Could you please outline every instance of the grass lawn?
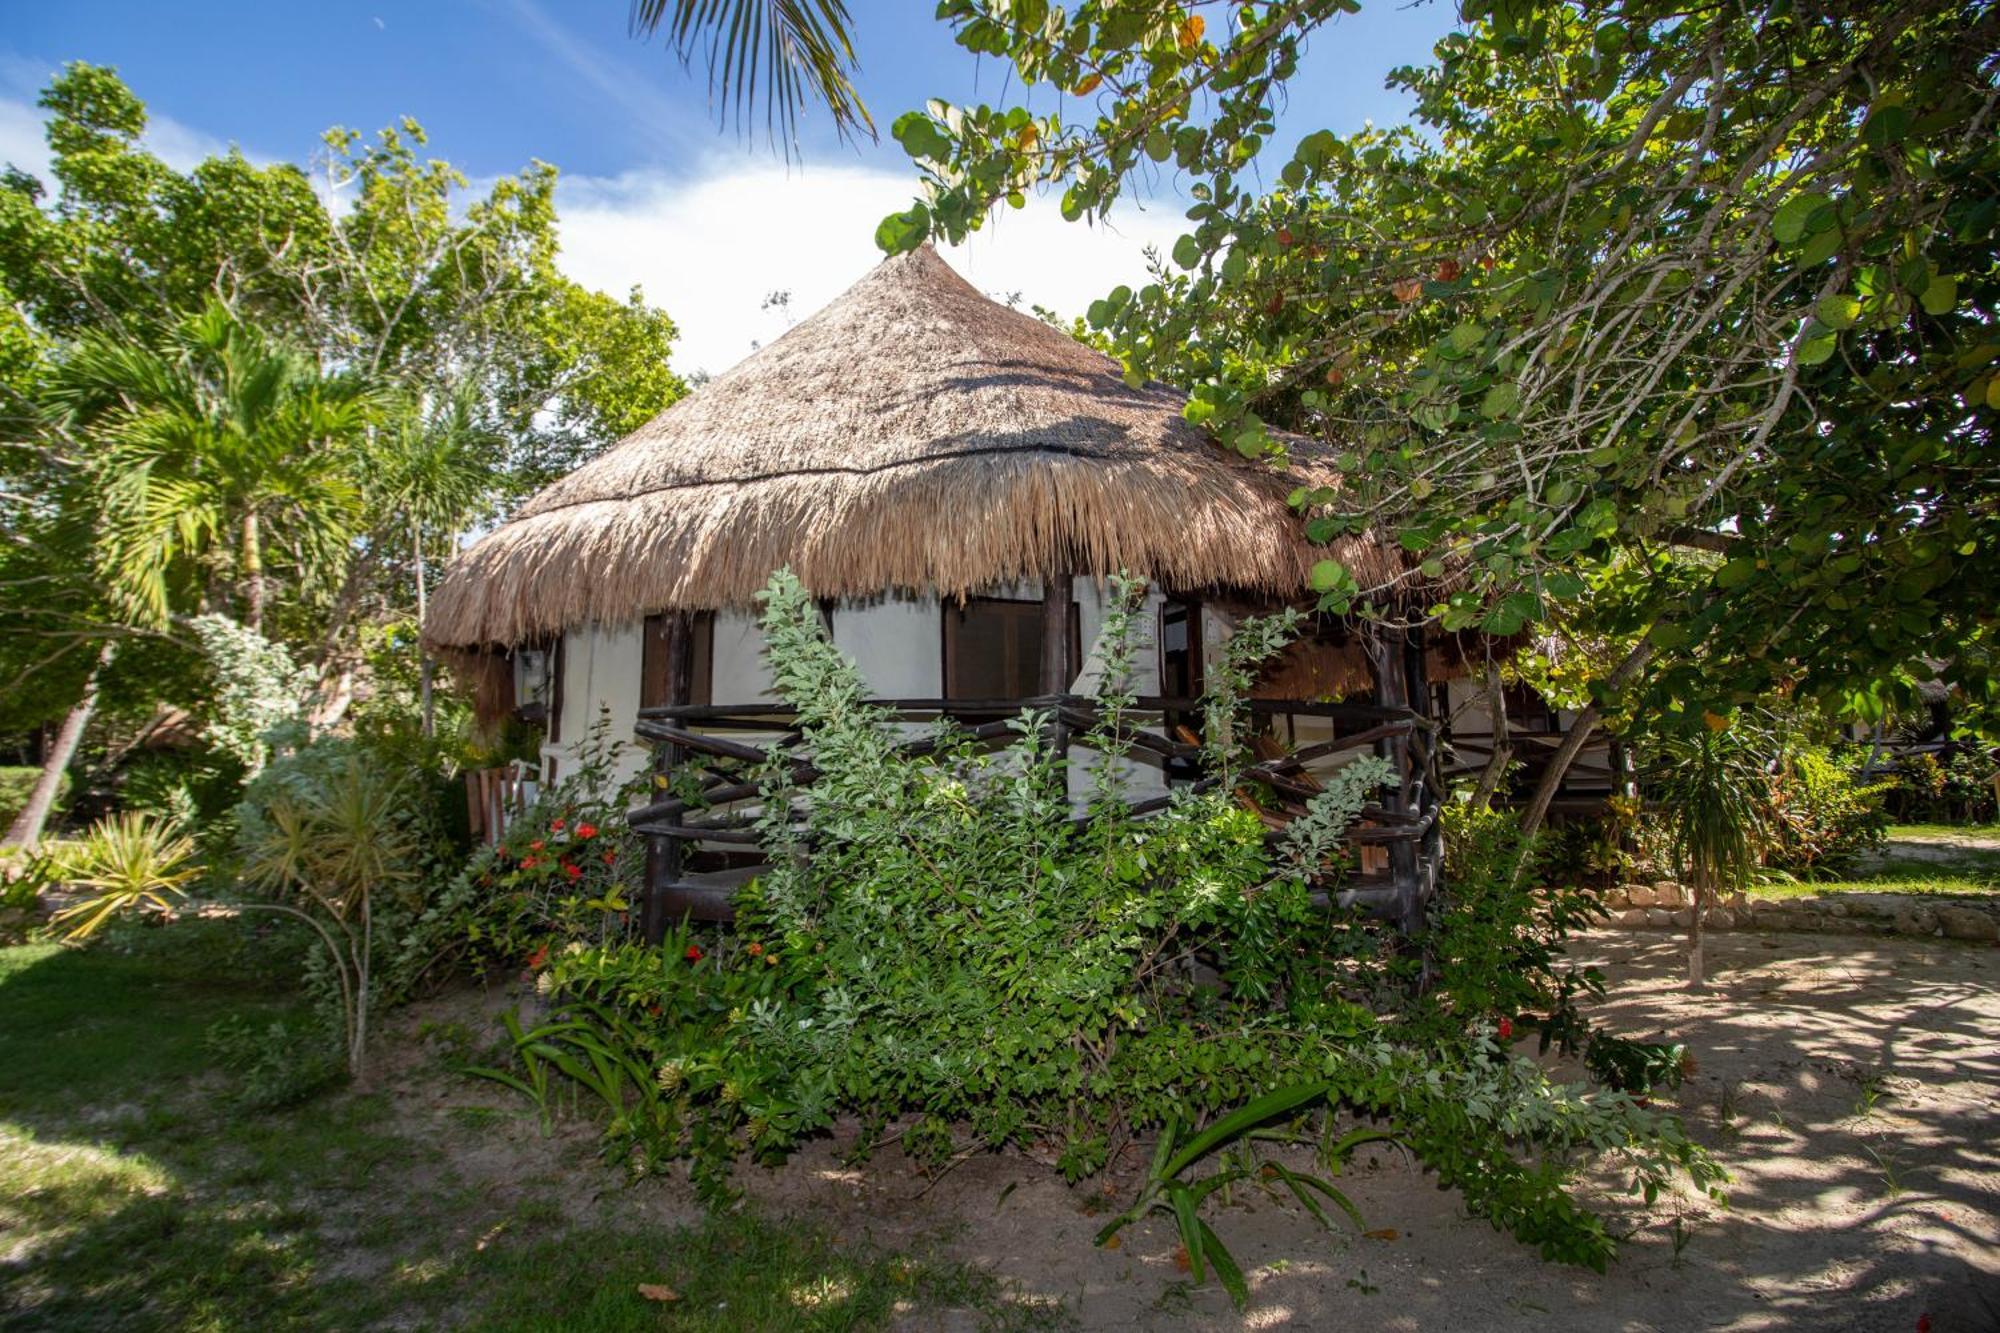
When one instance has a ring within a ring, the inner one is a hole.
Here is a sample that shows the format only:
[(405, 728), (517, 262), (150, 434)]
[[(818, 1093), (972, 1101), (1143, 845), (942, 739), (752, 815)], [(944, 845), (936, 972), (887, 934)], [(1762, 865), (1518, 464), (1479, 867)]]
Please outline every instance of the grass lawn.
[(387, 1097), (335, 1090), (277, 1112), (242, 1109), (229, 1076), (215, 1072), (204, 1035), (221, 1019), (299, 1023), (295, 986), (299, 960), (291, 941), (252, 937), (240, 923), (190, 923), (167, 930), (127, 930), (86, 951), (31, 944), (0, 952), (0, 1325), (13, 1329), (333, 1329), (395, 1326), (512, 1329), (840, 1329), (880, 1327), (900, 1310), (965, 1309), (984, 1327), (1047, 1323), (1061, 1312), (1012, 1304), (984, 1269), (836, 1242), (822, 1230), (743, 1214), (678, 1228), (579, 1218), (555, 1200), (578, 1193), (557, 1154), (546, 1152), (504, 1196), (459, 1172), (444, 1146), (398, 1131)]
[(1758, 884), (1752, 891), (1754, 896), (1770, 898), (1808, 897), (1831, 893), (1966, 895), (2000, 894), (2000, 826), (1893, 825), (1883, 850), (1842, 875), (1812, 880), (1779, 880)]

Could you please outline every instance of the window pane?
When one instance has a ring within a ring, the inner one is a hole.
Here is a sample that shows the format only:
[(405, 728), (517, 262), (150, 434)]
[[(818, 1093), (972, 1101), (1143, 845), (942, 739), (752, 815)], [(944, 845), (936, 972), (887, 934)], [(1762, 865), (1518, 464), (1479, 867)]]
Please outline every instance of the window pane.
[(964, 606), (946, 605), (946, 697), (953, 699), (1021, 699), (1039, 694), (1042, 648), (1042, 604), (1033, 602), (969, 599)]

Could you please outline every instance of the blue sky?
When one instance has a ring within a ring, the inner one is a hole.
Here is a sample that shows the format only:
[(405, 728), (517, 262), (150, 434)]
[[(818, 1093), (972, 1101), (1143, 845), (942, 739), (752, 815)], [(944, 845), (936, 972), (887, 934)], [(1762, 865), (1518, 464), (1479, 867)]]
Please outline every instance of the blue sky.
[[(232, 142), (256, 158), (307, 161), (330, 124), (370, 130), (410, 115), (427, 127), (433, 151), (479, 181), (542, 159), (563, 169), (564, 264), (579, 280), (620, 293), (637, 283), (683, 325), (680, 364), (717, 371), (784, 329), (783, 315), (759, 308), (769, 290), (790, 289), (794, 318), (829, 300), (871, 264), (873, 221), (908, 202), (914, 179), (894, 142), (840, 144), (820, 117), (802, 126), (803, 161), (788, 166), (755, 136), (717, 129), (701, 69), (685, 70), (663, 47), (628, 36), (626, 0), (438, 0), (421, 3), (174, 3), (86, 0), (56, 5), (5, 0), (0, 17), (0, 156), (33, 168), (42, 161), (33, 96), (52, 70), (72, 58), (116, 66), (155, 116), (154, 147), (179, 166)], [(1170, 178), (1156, 183), (1150, 204), (1122, 210), (1094, 233), (1061, 223), (1046, 202), (1013, 217), (950, 258), (980, 286), (1071, 311), (1139, 269), (1141, 248), (1178, 235), (1179, 208)], [(1421, 61), (1454, 18), (1450, 5), (1384, 0), (1316, 35), (1276, 137), (1283, 147), (1322, 125), (1343, 132), (1406, 118), (1407, 100), (1381, 87), (1390, 67)], [(1003, 68), (960, 51), (924, 0), (851, 0), (861, 63), (860, 91), (881, 127), (930, 97), (999, 103), (1013, 95)]]

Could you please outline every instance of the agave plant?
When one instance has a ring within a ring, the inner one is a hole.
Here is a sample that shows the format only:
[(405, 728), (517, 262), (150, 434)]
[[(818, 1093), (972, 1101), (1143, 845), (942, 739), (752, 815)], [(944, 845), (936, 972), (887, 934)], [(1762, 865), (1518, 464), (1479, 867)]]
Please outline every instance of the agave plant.
[(87, 891), (87, 896), (54, 914), (51, 924), (67, 927), (67, 938), (79, 941), (88, 938), (113, 917), (130, 911), (169, 912), (185, 885), (202, 874), (202, 867), (194, 862), (194, 840), (168, 823), (145, 814), (129, 812), (97, 821), (80, 841), (62, 847), (50, 855), (49, 878)]
[(304, 793), (274, 802), (268, 812), (268, 831), (250, 848), (243, 875), (248, 884), (273, 892), (280, 900), (242, 904), (246, 909), (272, 911), (303, 922), (315, 930), (333, 963), (342, 1001), (345, 1049), (350, 1074), (358, 1079), (364, 1071), (372, 975), (374, 894), (411, 878), (415, 847), (404, 826), (401, 787), (351, 757), (345, 766)]

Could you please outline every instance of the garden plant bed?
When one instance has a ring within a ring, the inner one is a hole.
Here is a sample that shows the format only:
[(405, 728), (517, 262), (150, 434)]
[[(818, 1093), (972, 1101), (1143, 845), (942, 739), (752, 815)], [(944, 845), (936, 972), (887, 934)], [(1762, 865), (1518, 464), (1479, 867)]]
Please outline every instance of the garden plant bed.
[[(534, 996), (515, 984), (439, 997), (389, 1020), (372, 1093), (336, 1092), (274, 1114), (233, 1111), (199, 1055), (199, 1032), (222, 1013), (250, 1009), (262, 1023), (283, 1007), (255, 984), (220, 985), (212, 958), (11, 950), (2, 992), (33, 1029), (13, 1029), (1, 1052), (0, 1248), (6, 1317), (25, 1326), (292, 1327), (382, 1326), (587, 1327), (1295, 1327), (1599, 1329), (1911, 1328), (1927, 1312), (1938, 1329), (1990, 1327), (2000, 1312), (2000, 1163), (1987, 1144), (2000, 1078), (2000, 954), (1942, 941), (1739, 934), (1711, 942), (1714, 989), (1684, 994), (1673, 940), (1599, 931), (1578, 952), (1605, 967), (1613, 989), (1603, 1017), (1615, 1031), (1687, 1041), (1697, 1068), (1671, 1103), (1736, 1176), (1727, 1210), (1684, 1196), (1644, 1209), (1606, 1178), (1587, 1189), (1632, 1239), (1607, 1276), (1550, 1265), (1464, 1211), (1394, 1150), (1361, 1156), (1345, 1181), (1372, 1234), (1321, 1231), (1293, 1205), (1254, 1195), (1213, 1213), (1253, 1284), (1250, 1311), (1238, 1317), (1218, 1287), (1189, 1285), (1166, 1222), (1134, 1226), (1111, 1251), (1089, 1243), (1104, 1217), (1125, 1205), (1139, 1162), (1128, 1162), (1109, 1192), (1070, 1189), (1045, 1165), (1017, 1155), (978, 1155), (932, 1180), (891, 1145), (859, 1165), (822, 1141), (779, 1170), (742, 1169), (748, 1204), (738, 1220), (709, 1224), (679, 1176), (631, 1184), (596, 1158), (597, 1125), (565, 1116), (546, 1136), (522, 1100), (447, 1070), (493, 1039), (495, 1014)], [(640, 1282), (669, 1285), (676, 1302), (642, 1300)]]

